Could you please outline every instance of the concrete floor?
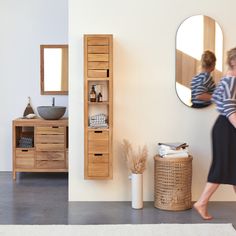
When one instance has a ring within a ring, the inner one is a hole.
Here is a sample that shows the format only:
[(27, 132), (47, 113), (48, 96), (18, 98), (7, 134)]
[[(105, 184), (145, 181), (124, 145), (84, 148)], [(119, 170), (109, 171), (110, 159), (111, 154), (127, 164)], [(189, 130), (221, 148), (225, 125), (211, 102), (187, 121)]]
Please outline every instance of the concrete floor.
[(236, 202), (211, 202), (209, 206), (210, 213), (214, 215), (214, 219), (210, 221), (203, 221), (193, 209), (175, 212), (169, 211), (165, 211), (154, 208), (153, 202), (145, 202), (143, 210), (135, 210), (131, 208), (131, 202), (68, 202), (68, 181), (67, 174), (61, 173), (22, 173), (17, 175), (17, 180), (13, 181), (11, 177), (11, 172), (0, 172), (0, 224), (147, 224), (170, 223), (231, 223), (236, 227)]

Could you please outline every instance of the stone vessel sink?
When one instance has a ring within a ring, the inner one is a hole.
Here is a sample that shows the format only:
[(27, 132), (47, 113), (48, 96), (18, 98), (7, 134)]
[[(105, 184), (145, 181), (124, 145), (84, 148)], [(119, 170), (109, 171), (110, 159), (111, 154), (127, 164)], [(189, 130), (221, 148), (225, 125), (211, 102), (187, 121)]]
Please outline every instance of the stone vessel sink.
[(66, 109), (66, 107), (62, 106), (41, 106), (37, 107), (38, 112), (40, 116), (41, 117), (46, 120), (57, 120), (61, 118), (65, 113)]

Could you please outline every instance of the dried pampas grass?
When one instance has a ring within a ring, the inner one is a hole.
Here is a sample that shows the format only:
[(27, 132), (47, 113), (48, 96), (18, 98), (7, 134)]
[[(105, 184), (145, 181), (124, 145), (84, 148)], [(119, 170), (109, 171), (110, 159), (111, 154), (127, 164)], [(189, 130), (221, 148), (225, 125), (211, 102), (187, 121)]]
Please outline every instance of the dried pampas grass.
[(138, 151), (137, 153), (133, 150), (132, 146), (128, 140), (124, 139), (123, 142), (122, 146), (125, 156), (127, 163), (128, 168), (131, 173), (138, 174), (142, 174), (146, 168), (146, 164), (148, 153), (146, 145), (141, 149), (139, 145)]

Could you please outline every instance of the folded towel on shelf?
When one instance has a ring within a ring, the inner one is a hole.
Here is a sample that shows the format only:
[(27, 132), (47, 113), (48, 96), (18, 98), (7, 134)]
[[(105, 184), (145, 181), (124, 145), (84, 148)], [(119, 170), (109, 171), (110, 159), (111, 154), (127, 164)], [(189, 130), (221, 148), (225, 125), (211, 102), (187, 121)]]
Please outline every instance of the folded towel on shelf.
[(106, 128), (108, 127), (107, 120), (107, 116), (104, 114), (99, 114), (91, 116), (89, 118), (89, 127), (94, 128)]

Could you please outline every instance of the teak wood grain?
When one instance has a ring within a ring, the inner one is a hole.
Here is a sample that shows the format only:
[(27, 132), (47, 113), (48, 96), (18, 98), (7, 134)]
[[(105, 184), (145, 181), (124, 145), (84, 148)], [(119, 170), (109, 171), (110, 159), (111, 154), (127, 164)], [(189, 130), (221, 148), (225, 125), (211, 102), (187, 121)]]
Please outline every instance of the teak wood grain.
[[(12, 147), (13, 155), (13, 179), (16, 179), (16, 172), (68, 172), (68, 119), (55, 120), (29, 119), (17, 119), (12, 121), (13, 143)], [(24, 148), (19, 146), (19, 141), (22, 137), (28, 137), (33, 139), (33, 146), (28, 148)]]

